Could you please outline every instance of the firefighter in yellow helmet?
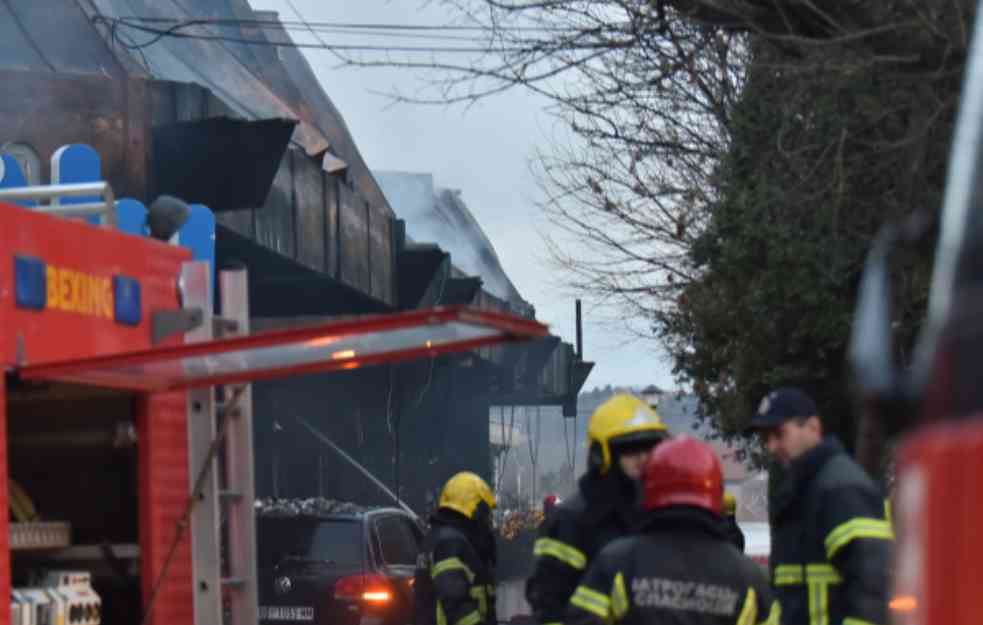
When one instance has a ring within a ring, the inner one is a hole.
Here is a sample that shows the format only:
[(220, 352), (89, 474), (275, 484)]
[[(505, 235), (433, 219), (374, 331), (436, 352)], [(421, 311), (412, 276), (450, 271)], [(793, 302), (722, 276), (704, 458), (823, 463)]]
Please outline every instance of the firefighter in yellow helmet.
[(736, 547), (743, 553), (745, 552), (745, 537), (736, 519), (736, 510), (737, 504), (736, 497), (731, 493), (725, 492), (723, 498), (722, 518), (723, 524), (723, 530), (732, 544)]
[(418, 559), (414, 584), (415, 595), (416, 625), (496, 625), (494, 568), (496, 561), (495, 544), (492, 526), (492, 512), (496, 506), (496, 499), (490, 487), (482, 478), (472, 472), (459, 472), (449, 480), (441, 493), (437, 510), (430, 520), (430, 529)]
[(588, 565), (601, 548), (613, 540), (629, 533), (638, 522), (637, 493), (645, 462), (650, 450), (670, 435), (656, 412), (641, 399), (627, 394), (617, 394), (599, 406), (592, 416), (588, 426), (588, 469), (578, 482), (578, 492), (555, 507), (550, 516), (542, 526), (534, 548), (534, 570), (526, 585), (526, 596), (539, 623), (550, 624), (562, 622), (570, 599)]

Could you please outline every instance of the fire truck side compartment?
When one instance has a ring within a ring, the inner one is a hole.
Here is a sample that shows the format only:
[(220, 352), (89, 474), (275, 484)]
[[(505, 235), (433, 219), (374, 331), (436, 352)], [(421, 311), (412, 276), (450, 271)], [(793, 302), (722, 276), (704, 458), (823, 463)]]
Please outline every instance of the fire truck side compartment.
[[(72, 523), (74, 545), (65, 551), (9, 552), (9, 517), (0, 514), (0, 595), (9, 594), (12, 581), (19, 581), (32, 566), (55, 562), (59, 567), (77, 566), (97, 572), (97, 591), (106, 592), (104, 624), (121, 622), (139, 611), (162, 567), (187, 500), (189, 486), (185, 392), (151, 396), (5, 379), (0, 389), (0, 498), (7, 502), (7, 474), (19, 481), (35, 502), (43, 519)], [(152, 347), (150, 322), (154, 310), (179, 308), (177, 279), (182, 263), (191, 259), (186, 249), (0, 203), (4, 224), (0, 235), (0, 329), (0, 362), (8, 372), (19, 364), (48, 362)], [(190, 537), (186, 536), (178, 547), (154, 608), (154, 623), (193, 623)], [(115, 276), (126, 276), (139, 285), (139, 324), (120, 323), (109, 310), (81, 303), (79, 283), (112, 284)], [(29, 257), (43, 264), (45, 280), (53, 278), (52, 291), (45, 286), (40, 309), (17, 305), (15, 256)], [(0, 602), (0, 624), (10, 623), (9, 602)], [(178, 334), (164, 343), (181, 343)], [(108, 553), (100, 544), (111, 545)]]

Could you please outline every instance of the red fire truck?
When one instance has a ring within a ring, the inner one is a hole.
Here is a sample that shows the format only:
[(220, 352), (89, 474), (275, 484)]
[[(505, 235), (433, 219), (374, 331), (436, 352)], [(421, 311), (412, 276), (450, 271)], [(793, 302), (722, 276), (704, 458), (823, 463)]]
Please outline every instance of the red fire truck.
[[(0, 201), (0, 358), (6, 373), (0, 380), (0, 499), (26, 518), (17, 523), (0, 514), (0, 595), (26, 585), (48, 584), (63, 587), (64, 622), (72, 624), (125, 621), (177, 625), (257, 622), (254, 543), (252, 432), (249, 381), (280, 376), (346, 369), (544, 336), (548, 329), (537, 322), (464, 308), (448, 308), (372, 317), (250, 335), (246, 273), (243, 269), (219, 271), (215, 298), (208, 263), (193, 261), (185, 248), (48, 213), (81, 209), (46, 205), (44, 199), (74, 190), (53, 186), (2, 192)], [(0, 606), (0, 623), (40, 623), (19, 609), (33, 600), (26, 590)], [(88, 572), (108, 568), (96, 599)], [(2, 201), (14, 196), (31, 198), (41, 204), (33, 210)], [(113, 212), (112, 193), (104, 188), (104, 213)]]
[(886, 226), (871, 252), (861, 286), (851, 351), (859, 389), (875, 423), (874, 430), (900, 435), (893, 498), (893, 520), (897, 538), (891, 615), (895, 625), (974, 625), (983, 621), (983, 528), (983, 371), (979, 361), (983, 350), (983, 204), (983, 12), (977, 11), (974, 37), (970, 50), (950, 159), (928, 311), (911, 368), (897, 372), (893, 364), (890, 258), (892, 249), (916, 240), (928, 221), (915, 219), (900, 227)]

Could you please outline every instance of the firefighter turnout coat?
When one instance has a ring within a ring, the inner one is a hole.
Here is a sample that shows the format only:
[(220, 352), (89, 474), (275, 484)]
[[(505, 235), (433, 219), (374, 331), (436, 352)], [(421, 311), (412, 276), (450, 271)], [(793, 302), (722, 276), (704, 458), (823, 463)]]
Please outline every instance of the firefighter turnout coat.
[(570, 599), (588, 565), (604, 545), (628, 534), (637, 524), (638, 516), (634, 506), (634, 493), (620, 476), (611, 472), (602, 477), (588, 472), (579, 480), (579, 492), (556, 506), (541, 527), (534, 549), (534, 568), (526, 586), (526, 597), (539, 624), (550, 625), (562, 622)]
[[(426, 538), (418, 560), (414, 583), (416, 620), (417, 625), (497, 625), (495, 605), (494, 556), (486, 545), (479, 535), (481, 531), (474, 522), (452, 511), (440, 509), (432, 518), (430, 531)], [(493, 541), (489, 549), (494, 550)]]
[(740, 553), (725, 534), (719, 518), (704, 510), (686, 507), (673, 507), (652, 512), (641, 533), (612, 542), (600, 552), (571, 598), (565, 624), (570, 625), (654, 625), (664, 623), (683, 625), (779, 625), (780, 606), (773, 600), (766, 575), (760, 566)]
[(867, 474), (845, 452), (841, 444), (834, 437), (827, 437), (822, 443), (791, 463), (788, 474), (776, 494), (771, 562), (773, 569), (773, 586), (782, 608), (782, 622), (788, 625), (884, 625), (887, 621), (888, 587), (887, 567), (893, 536), (889, 522), (885, 519), (885, 504), (880, 490)]

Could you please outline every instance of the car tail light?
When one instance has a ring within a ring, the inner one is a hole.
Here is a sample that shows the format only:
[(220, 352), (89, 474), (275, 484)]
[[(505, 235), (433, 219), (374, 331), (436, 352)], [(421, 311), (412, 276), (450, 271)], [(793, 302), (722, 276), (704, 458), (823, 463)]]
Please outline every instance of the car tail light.
[(373, 574), (359, 574), (341, 578), (335, 584), (334, 590), (335, 598), (363, 603), (369, 605), (388, 605), (393, 599), (392, 587), (390, 581), (384, 576)]

